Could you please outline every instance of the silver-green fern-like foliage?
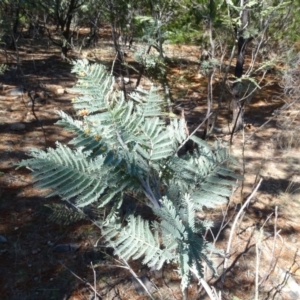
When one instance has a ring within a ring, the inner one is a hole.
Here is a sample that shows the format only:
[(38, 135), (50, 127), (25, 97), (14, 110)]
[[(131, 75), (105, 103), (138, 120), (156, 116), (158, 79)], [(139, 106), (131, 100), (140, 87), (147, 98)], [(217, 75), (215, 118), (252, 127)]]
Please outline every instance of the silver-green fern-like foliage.
[[(106, 208), (109, 212), (100, 225), (107, 243), (115, 249), (115, 254), (127, 260), (143, 258), (143, 262), (149, 266), (159, 269), (165, 263), (176, 263), (182, 280), (182, 290), (186, 289), (190, 281), (191, 268), (201, 279), (203, 261), (213, 267), (207, 258), (206, 250), (209, 246), (202, 236), (203, 231), (211, 225), (209, 220), (200, 221), (195, 214), (204, 207), (212, 208), (225, 202), (231, 193), (232, 186), (238, 177), (226, 165), (231, 160), (226, 150), (217, 143), (214, 147), (208, 146), (205, 142), (194, 136), (188, 137), (185, 130), (186, 126), (183, 119), (168, 119), (163, 110), (164, 103), (154, 88), (149, 91), (140, 90), (130, 95), (129, 99), (125, 99), (123, 93), (115, 90), (113, 77), (107, 73), (104, 66), (96, 64), (90, 65), (87, 60), (74, 62), (73, 72), (77, 73), (79, 78), (74, 90), (82, 95), (73, 100), (78, 117), (74, 118), (63, 112), (59, 112), (61, 119), (58, 124), (75, 133), (75, 137), (68, 146), (57, 143), (56, 149), (32, 150), (30, 159), (24, 160), (18, 165), (29, 168), (37, 185), (42, 188), (52, 189), (48, 196), (56, 195), (80, 208), (90, 205)], [(124, 201), (135, 201), (152, 209), (153, 217), (149, 219), (142, 214), (126, 211), (126, 218), (122, 220), (120, 210)], [(178, 157), (178, 149), (190, 138), (199, 146), (193, 153)]]
[(51, 203), (44, 206), (52, 210), (47, 219), (51, 222), (57, 224), (64, 225), (68, 225), (81, 220), (86, 220), (86, 215), (78, 211), (68, 208), (66, 205), (62, 204), (55, 203)]
[(0, 65), (0, 74), (3, 74), (7, 69), (7, 65), (1, 64)]

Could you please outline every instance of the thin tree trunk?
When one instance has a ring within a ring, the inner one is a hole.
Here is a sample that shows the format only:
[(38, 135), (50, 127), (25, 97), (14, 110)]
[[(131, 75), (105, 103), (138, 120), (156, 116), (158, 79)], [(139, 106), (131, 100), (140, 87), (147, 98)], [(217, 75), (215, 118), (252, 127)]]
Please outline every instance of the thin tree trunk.
[[(247, 4), (247, 0), (241, 2), (241, 7), (245, 6), (240, 15), (241, 25), (241, 29), (237, 30), (238, 40), (238, 49), (236, 65), (235, 70), (235, 78), (240, 79), (243, 74), (243, 70), (245, 59), (245, 52), (247, 43), (253, 38), (244, 38), (244, 32), (247, 27), (249, 23), (250, 17), (250, 11), (246, 4)], [(243, 124), (243, 117), (244, 113), (243, 108), (243, 102), (241, 101), (242, 93), (241, 88), (242, 82), (239, 80), (233, 84), (233, 98), (231, 102), (232, 114), (232, 135), (236, 131), (242, 128)]]
[(215, 72), (215, 66), (213, 62), (212, 62), (215, 58), (215, 43), (213, 37), (213, 22), (215, 15), (215, 10), (214, 1), (210, 0), (209, 8), (210, 8), (209, 30), (210, 51), (211, 55), (210, 54), (211, 65), (211, 69), (208, 73), (207, 75), (208, 79), (208, 85), (207, 106), (207, 110), (206, 117), (207, 119), (205, 129), (202, 138), (205, 139), (207, 135), (208, 135), (213, 131), (213, 127), (211, 123), (211, 112), (212, 112), (214, 108), (213, 91), (213, 80)]

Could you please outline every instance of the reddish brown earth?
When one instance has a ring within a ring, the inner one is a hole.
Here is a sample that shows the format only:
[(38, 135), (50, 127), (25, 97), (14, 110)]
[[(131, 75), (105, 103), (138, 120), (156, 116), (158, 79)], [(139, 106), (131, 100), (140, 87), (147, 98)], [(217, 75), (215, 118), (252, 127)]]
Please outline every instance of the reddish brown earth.
[[(30, 148), (53, 147), (56, 140), (67, 144), (72, 135), (54, 124), (58, 119), (56, 110), (63, 110), (73, 114), (71, 100), (74, 96), (69, 90), (77, 79), (70, 73), (71, 67), (68, 63), (62, 62), (58, 50), (53, 48), (46, 49), (44, 41), (22, 40), (18, 52), (1, 52), (1, 62), (8, 64), (9, 68), (0, 78), (1, 85), (0, 98), (0, 235), (7, 240), (0, 243), (0, 298), (4, 300), (71, 299), (92, 299), (93, 292), (90, 286), (95, 287), (103, 299), (149, 299), (145, 296), (138, 295), (132, 284), (130, 272), (122, 267), (117, 259), (112, 256), (110, 251), (102, 247), (94, 247), (95, 243), (101, 246), (100, 230), (88, 221), (81, 220), (69, 225), (57, 224), (51, 220), (51, 210), (46, 205), (50, 203), (60, 203), (58, 199), (46, 199), (44, 192), (33, 187), (29, 170), (15, 168), (15, 164), (22, 159), (27, 158)], [(221, 209), (202, 213), (201, 217), (215, 219), (214, 235), (218, 231), (224, 214), (225, 223), (232, 218), (216, 242), (217, 248), (226, 249), (234, 216), (259, 180), (263, 178), (261, 186), (244, 212), (235, 232), (229, 258), (229, 269), (224, 282), (222, 299), (253, 299), (255, 294), (255, 278), (259, 277), (259, 299), (300, 299), (300, 259), (298, 253), (300, 247), (299, 226), (300, 203), (299, 192), (299, 155), (297, 149), (278, 149), (278, 138), (280, 131), (276, 125), (276, 118), (263, 126), (272, 116), (273, 111), (283, 104), (277, 77), (269, 74), (263, 84), (270, 84), (258, 91), (246, 111), (246, 128), (234, 136), (230, 152), (241, 163), (238, 171), (245, 176), (244, 183), (240, 183), (229, 202), (227, 214)], [(182, 103), (187, 121), (194, 127), (206, 111), (207, 80), (197, 75), (199, 52), (198, 46), (167, 46), (168, 57), (182, 58), (182, 63), (172, 66), (169, 79), (177, 103)], [(139, 276), (147, 274), (160, 290), (155, 295), (155, 299), (181, 299), (180, 281), (170, 266), (161, 273), (150, 273), (135, 261), (131, 266)], [(109, 65), (115, 56), (112, 48), (107, 42), (107, 36), (103, 35), (97, 49), (87, 50), (81, 55), (91, 59), (105, 62)], [(189, 291), (190, 299), (206, 299), (205, 293), (195, 284)], [(53, 251), (58, 244), (74, 244), (79, 250), (60, 253)], [(219, 124), (226, 124), (229, 115), (225, 102)], [(226, 143), (230, 136), (214, 133), (210, 140), (219, 139)], [(214, 82), (214, 95), (218, 95), (219, 80)], [(35, 100), (34, 114), (28, 91)], [(221, 281), (215, 284), (217, 290), (221, 290)], [(212, 257), (218, 264), (223, 260), (218, 257)], [(211, 279), (208, 283), (213, 284), (216, 279)], [(149, 81), (143, 80), (145, 86)]]

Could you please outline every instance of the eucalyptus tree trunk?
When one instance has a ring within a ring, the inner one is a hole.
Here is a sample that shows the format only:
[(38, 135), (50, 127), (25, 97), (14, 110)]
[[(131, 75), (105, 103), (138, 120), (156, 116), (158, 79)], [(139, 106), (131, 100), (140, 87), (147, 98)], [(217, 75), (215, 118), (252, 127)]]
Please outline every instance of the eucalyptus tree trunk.
[(8, 36), (6, 45), (7, 49), (16, 50), (17, 48), (16, 42), (18, 38), (18, 31), (20, 23), (20, 17), (21, 5), (19, 1), (16, 1), (10, 4), (9, 3), (10, 8), (9, 10), (13, 23), (12, 21), (12, 26), (11, 31)]
[[(166, 62), (166, 58), (163, 47), (164, 41), (165, 41), (161, 27), (159, 24), (167, 23), (167, 20), (165, 14), (166, 5), (164, 4), (160, 7), (153, 2), (151, 5), (152, 14), (155, 20), (157, 28), (157, 33), (156, 31), (157, 39), (157, 50), (161, 59), (165, 64)], [(172, 112), (172, 108), (173, 98), (171, 91), (170, 85), (169, 83), (167, 69), (164, 67), (161, 71), (161, 76), (160, 80), (164, 90), (165, 98), (167, 103), (168, 109), (170, 113)]]
[[(53, 43), (61, 48), (61, 54), (62, 58), (66, 58), (67, 54), (70, 49), (71, 41), (71, 23), (75, 13), (77, 9), (79, 9), (85, 2), (81, 0), (68, 0), (66, 7), (62, 6), (61, 0), (55, 0), (54, 5), (54, 11), (55, 19), (57, 23), (57, 30), (60, 28), (63, 38), (64, 39), (58, 42), (54, 40), (51, 36), (49, 29), (48, 34), (49, 38)], [(42, 7), (47, 11), (48, 8), (46, 4), (41, 2)]]
[(214, 127), (214, 121), (211, 117), (214, 105), (213, 96), (213, 82), (215, 74), (215, 71), (216, 67), (213, 61), (214, 61), (215, 57), (215, 44), (213, 36), (213, 24), (215, 16), (215, 4), (214, 0), (210, 0), (209, 3), (209, 20), (208, 24), (209, 24), (208, 30), (210, 49), (210, 55), (207, 56), (208, 61), (210, 59), (211, 61), (209, 70), (206, 73), (208, 81), (208, 86), (207, 84), (208, 89), (207, 98), (207, 103), (206, 122), (203, 135), (201, 136), (204, 140), (208, 134), (209, 135), (212, 131)]
[(63, 34), (64, 39), (62, 47), (62, 57), (66, 57), (69, 49), (69, 46), (71, 42), (71, 32), (70, 27), (71, 29), (71, 24), (75, 11), (84, 3), (82, 3), (78, 0), (71, 0), (68, 7), (67, 11), (62, 23), (61, 23)]
[(127, 98), (127, 94), (126, 85), (124, 77), (127, 77), (129, 80), (129, 71), (126, 65), (125, 57), (125, 53), (121, 46), (120, 41), (122, 38), (122, 25), (126, 19), (127, 13), (126, 6), (124, 6), (124, 1), (123, 3), (119, 3), (113, 0), (107, 0), (106, 5), (109, 15), (109, 19), (111, 28), (111, 32), (113, 43), (115, 49), (116, 55), (115, 61), (113, 63), (113, 67), (112, 71), (119, 77), (118, 84), (124, 95), (125, 99)]
[(244, 115), (242, 96), (243, 98), (242, 87), (242, 83), (239, 79), (243, 76), (243, 70), (245, 59), (245, 52), (247, 44), (252, 38), (252, 37), (245, 38), (245, 31), (249, 24), (250, 18), (250, 10), (247, 6), (248, 0), (241, 0), (240, 6), (243, 8), (240, 13), (241, 27), (236, 29), (237, 43), (238, 50), (237, 55), (235, 70), (235, 77), (237, 78), (237, 82), (235, 82), (233, 86), (232, 93), (233, 97), (231, 102), (232, 114), (232, 133), (242, 128), (243, 124), (243, 113)]

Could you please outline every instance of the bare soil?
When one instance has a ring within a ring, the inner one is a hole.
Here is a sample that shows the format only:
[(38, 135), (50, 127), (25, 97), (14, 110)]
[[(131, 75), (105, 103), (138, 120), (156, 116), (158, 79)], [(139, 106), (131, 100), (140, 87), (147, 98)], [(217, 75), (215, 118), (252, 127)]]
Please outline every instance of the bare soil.
[[(44, 40), (22, 39), (18, 51), (0, 51), (0, 62), (8, 64), (9, 68), (0, 78), (1, 87), (0, 95), (0, 298), (4, 300), (67, 299), (95, 299), (91, 287), (95, 287), (102, 299), (149, 299), (144, 295), (139, 295), (133, 285), (130, 272), (122, 267), (109, 250), (101, 247), (100, 232), (90, 221), (82, 220), (66, 225), (51, 221), (52, 210), (46, 205), (61, 202), (55, 198), (46, 199), (44, 192), (33, 187), (29, 170), (16, 169), (15, 164), (22, 159), (28, 158), (29, 149), (53, 147), (56, 141), (67, 143), (72, 135), (54, 124), (58, 120), (57, 109), (73, 114), (71, 101), (74, 96), (69, 89), (76, 81), (69, 64), (61, 60), (58, 49), (47, 47)], [(259, 180), (263, 178), (261, 185), (244, 212), (236, 227), (229, 258), (228, 271), (223, 282), (207, 274), (207, 280), (219, 290), (223, 287), (222, 299), (254, 299), (256, 286), (259, 294), (258, 299), (300, 299), (300, 258), (298, 252), (300, 245), (299, 226), (300, 202), (299, 190), (300, 182), (298, 149), (278, 147), (279, 130), (273, 112), (284, 104), (278, 75), (269, 74), (263, 83), (265, 87), (258, 91), (246, 109), (244, 130), (235, 134), (230, 150), (241, 166), (236, 170), (245, 176), (244, 182), (240, 182), (227, 207), (205, 212), (200, 216), (215, 219), (215, 228), (207, 237), (212, 241), (219, 230), (223, 219), (226, 224), (216, 242), (217, 248), (226, 249), (235, 216)], [(170, 68), (170, 83), (176, 104), (184, 108), (185, 118), (191, 127), (199, 125), (206, 112), (207, 90), (207, 80), (198, 73), (199, 48), (195, 46), (166, 46), (167, 56), (178, 60)], [(160, 290), (155, 295), (156, 299), (181, 299), (179, 278), (170, 266), (161, 272), (151, 273), (138, 262), (133, 262), (132, 267), (139, 276), (146, 275)], [(104, 31), (96, 49), (71, 54), (71, 58), (84, 57), (110, 65), (115, 57), (112, 45)], [(195, 285), (189, 291), (189, 299), (206, 299), (205, 292)], [(227, 125), (229, 117), (227, 101), (221, 112), (220, 125)], [(227, 143), (231, 136), (215, 133), (209, 138)], [(57, 245), (69, 245), (72, 251), (62, 252), (55, 251)], [(220, 83), (217, 78), (214, 84), (214, 92), (217, 99)], [(215, 255), (212, 259), (219, 265), (223, 259)], [(145, 78), (143, 85), (149, 83)], [(129, 50), (128, 57), (133, 56)], [(218, 273), (222, 273), (221, 265)]]

